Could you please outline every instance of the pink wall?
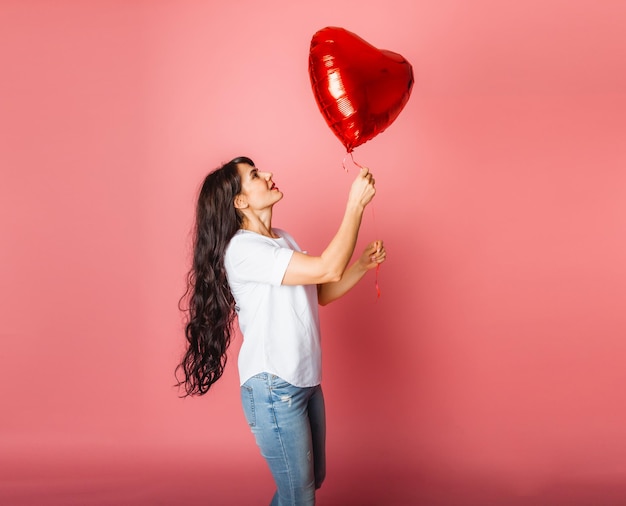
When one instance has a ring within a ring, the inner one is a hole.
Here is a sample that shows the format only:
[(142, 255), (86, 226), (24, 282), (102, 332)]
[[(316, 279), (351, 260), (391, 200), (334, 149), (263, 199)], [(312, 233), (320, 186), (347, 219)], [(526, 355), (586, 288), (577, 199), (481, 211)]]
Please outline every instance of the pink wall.
[(623, 504), (626, 499), (626, 314), (626, 71), (625, 4), (617, 1), (355, 1), (126, 1), (4, 1), (0, 3), (0, 168), (0, 286), (0, 398), (0, 502), (15, 505), (183, 504), (266, 505), (273, 487), (240, 411), (234, 355), (226, 375), (205, 398), (180, 400), (172, 387), (172, 372), (183, 346), (177, 302), (183, 290), (195, 191), (206, 171), (242, 153), (273, 173), (286, 196), (276, 210), (275, 225), (290, 229), (308, 251), (320, 251), (337, 225), (354, 171), (346, 175), (341, 166), (344, 149), (326, 126), (314, 102), (307, 75), (308, 44), (315, 30), (331, 25), (347, 28), (374, 44), (403, 54), (413, 64), (417, 80), (409, 103), (390, 129), (355, 151), (355, 158), (375, 171), (378, 195), (363, 227), (362, 244), (378, 236), (385, 240), (390, 256), (378, 275), (383, 296), (376, 301), (373, 273), (346, 298), (322, 310), (329, 431), (329, 476), (319, 495), (320, 505), (542, 505)]

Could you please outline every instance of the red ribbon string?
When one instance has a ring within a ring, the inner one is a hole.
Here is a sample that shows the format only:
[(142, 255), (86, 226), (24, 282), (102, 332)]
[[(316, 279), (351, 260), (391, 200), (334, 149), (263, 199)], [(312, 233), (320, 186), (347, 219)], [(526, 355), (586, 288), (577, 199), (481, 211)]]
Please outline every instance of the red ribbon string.
[[(351, 159), (352, 163), (361, 169), (365, 168), (354, 160), (353, 152), (349, 152), (343, 157), (342, 165), (346, 173), (348, 173), (348, 169), (346, 165), (346, 160), (349, 154)], [(377, 300), (380, 298), (381, 294), (378, 281), (379, 272), (380, 268), (380, 264), (376, 265), (375, 282), (375, 286), (377, 294)], [(370, 204), (372, 215), (372, 219), (375, 226), (375, 216), (373, 204)]]
[(357, 166), (362, 169), (364, 167), (354, 160), (354, 157), (352, 152), (348, 153), (344, 156), (342, 164), (345, 171), (348, 172), (348, 168), (346, 166), (346, 160), (348, 156), (349, 155), (353, 164)]
[[(375, 276), (375, 285), (377, 293), (377, 300), (380, 298), (381, 294), (378, 281), (380, 266), (380, 264), (377, 264)], [(375, 230), (376, 228), (376, 221), (374, 208), (373, 201), (370, 205), (371, 209), (372, 218), (372, 222), (374, 225)]]
[[(380, 266), (380, 264), (377, 264), (376, 268), (375, 279), (375, 285), (377, 293), (377, 300), (380, 298), (381, 294), (378, 281)], [(373, 205), (371, 209), (372, 213), (372, 219), (375, 227), (375, 218)]]

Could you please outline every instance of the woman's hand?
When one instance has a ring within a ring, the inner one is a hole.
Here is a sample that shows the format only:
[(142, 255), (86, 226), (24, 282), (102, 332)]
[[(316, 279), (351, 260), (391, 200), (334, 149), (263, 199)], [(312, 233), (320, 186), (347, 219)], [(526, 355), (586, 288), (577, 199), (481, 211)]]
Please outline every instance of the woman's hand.
[(363, 167), (352, 184), (348, 198), (348, 202), (362, 207), (363, 208), (372, 200), (376, 192), (375, 187), (375, 181), (372, 174), (370, 173), (368, 168)]
[(382, 240), (376, 240), (367, 245), (357, 262), (366, 270), (372, 269), (386, 260), (386, 250)]
[(365, 275), (370, 270), (384, 262), (386, 258), (386, 252), (382, 240), (378, 240), (372, 242), (366, 247), (361, 255), (345, 272), (341, 279), (336, 282), (327, 283), (318, 285), (318, 301), (321, 305), (325, 305), (341, 297), (355, 286)]

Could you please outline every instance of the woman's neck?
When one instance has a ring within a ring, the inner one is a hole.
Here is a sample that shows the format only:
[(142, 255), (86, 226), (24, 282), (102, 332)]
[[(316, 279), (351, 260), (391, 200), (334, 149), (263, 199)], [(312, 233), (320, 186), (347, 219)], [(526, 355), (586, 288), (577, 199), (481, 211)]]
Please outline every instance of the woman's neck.
[(241, 228), (245, 230), (251, 231), (268, 237), (275, 238), (278, 236), (273, 233), (271, 225), (271, 214), (264, 219), (256, 215), (245, 215), (243, 221)]

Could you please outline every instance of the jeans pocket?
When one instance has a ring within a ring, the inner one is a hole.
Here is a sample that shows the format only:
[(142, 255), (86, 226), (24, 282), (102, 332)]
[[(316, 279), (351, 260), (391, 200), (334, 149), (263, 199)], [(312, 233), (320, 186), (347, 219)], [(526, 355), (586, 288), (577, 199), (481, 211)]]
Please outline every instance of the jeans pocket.
[(250, 428), (251, 427), (255, 427), (256, 423), (256, 415), (255, 408), (254, 395), (253, 388), (245, 385), (240, 386), (241, 399), (244, 413), (245, 417)]

